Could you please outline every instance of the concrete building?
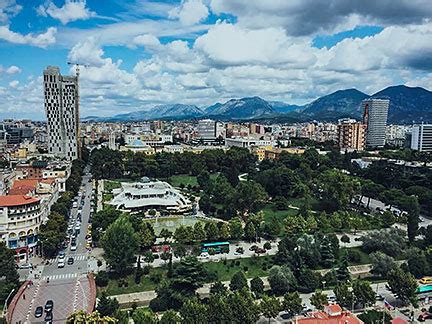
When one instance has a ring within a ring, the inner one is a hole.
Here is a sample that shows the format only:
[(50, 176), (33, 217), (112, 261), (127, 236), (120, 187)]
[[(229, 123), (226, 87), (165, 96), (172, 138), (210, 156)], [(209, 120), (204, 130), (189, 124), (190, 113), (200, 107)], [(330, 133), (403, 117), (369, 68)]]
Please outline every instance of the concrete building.
[(174, 188), (168, 183), (160, 181), (151, 181), (147, 178), (143, 178), (141, 182), (133, 183), (123, 183), (121, 188), (113, 190), (114, 197), (110, 204), (121, 210), (132, 212), (146, 211), (152, 209), (170, 213), (184, 213), (192, 210), (192, 202), (179, 191)]
[(38, 234), (40, 225), (43, 220), (43, 209), (41, 206), (40, 199), (24, 195), (9, 195), (7, 196), (0, 196), (0, 239), (11, 249), (15, 250), (17, 261), (23, 260), (21, 261), (27, 260), (29, 256), (36, 253), (35, 249), (37, 248)]
[(67, 160), (74, 160), (79, 158), (79, 106), (78, 83), (78, 78), (74, 76), (62, 76), (58, 67), (48, 66), (44, 73), (44, 82), (45, 110), (47, 118), (48, 148), (48, 153)]
[(432, 152), (432, 124), (422, 124), (420, 125), (414, 125), (412, 129), (411, 144), (411, 149), (421, 151), (428, 152)]
[(199, 120), (198, 122), (197, 129), (197, 139), (205, 143), (210, 143), (214, 142), (220, 137), (224, 138), (225, 137), (225, 133), (224, 124), (213, 120), (207, 119), (203, 120)]
[(266, 139), (258, 140), (260, 139), (250, 138), (226, 138), (225, 142), (225, 146), (230, 147), (234, 147), (232, 146), (238, 147), (249, 148), (253, 146), (258, 146), (271, 147), (275, 146), (275, 142), (274, 140)]
[(337, 127), (337, 140), (339, 148), (343, 149), (354, 150), (360, 151), (364, 149), (365, 143), (365, 137), (366, 125), (351, 119), (346, 120), (341, 120)]
[(368, 125), (367, 126), (366, 135), (366, 147), (383, 147), (385, 144), (386, 132), (386, 128), (388, 113), (389, 105), (390, 101), (386, 99), (367, 99), (362, 101), (362, 105), (364, 124)]

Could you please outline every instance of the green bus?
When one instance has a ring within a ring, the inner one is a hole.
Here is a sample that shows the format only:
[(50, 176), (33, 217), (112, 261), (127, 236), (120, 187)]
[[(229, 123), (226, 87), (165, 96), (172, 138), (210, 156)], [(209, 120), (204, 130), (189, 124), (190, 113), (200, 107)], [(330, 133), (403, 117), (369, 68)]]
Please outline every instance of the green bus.
[(223, 253), (228, 253), (229, 251), (229, 242), (214, 242), (210, 243), (202, 243), (201, 250), (202, 253), (208, 252), (210, 248), (214, 250), (216, 254)]

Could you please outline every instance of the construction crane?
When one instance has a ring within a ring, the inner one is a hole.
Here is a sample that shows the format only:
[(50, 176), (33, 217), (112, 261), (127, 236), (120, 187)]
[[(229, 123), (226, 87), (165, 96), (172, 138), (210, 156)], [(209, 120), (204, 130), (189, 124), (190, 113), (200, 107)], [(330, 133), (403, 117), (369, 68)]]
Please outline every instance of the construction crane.
[(78, 78), (80, 73), (80, 66), (87, 67), (91, 66), (90, 65), (76, 62), (67, 62), (67, 64), (71, 66), (75, 66), (76, 77)]

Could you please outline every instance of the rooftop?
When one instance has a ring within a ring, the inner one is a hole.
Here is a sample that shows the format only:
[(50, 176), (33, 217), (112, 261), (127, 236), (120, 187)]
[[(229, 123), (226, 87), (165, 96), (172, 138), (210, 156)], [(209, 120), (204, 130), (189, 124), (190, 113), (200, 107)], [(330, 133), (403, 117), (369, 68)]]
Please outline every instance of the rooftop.
[(40, 200), (39, 199), (32, 197), (24, 195), (9, 195), (5, 196), (0, 196), (0, 206), (5, 207), (11, 207), (16, 206), (25, 205), (38, 202)]

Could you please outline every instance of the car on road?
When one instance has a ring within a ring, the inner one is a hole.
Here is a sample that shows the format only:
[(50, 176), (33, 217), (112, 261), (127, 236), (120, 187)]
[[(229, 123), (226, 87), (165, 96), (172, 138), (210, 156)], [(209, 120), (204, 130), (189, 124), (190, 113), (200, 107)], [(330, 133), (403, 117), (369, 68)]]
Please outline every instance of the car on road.
[(63, 260), (59, 261), (61, 260), (58, 261), (58, 266), (57, 264), (58, 268), (64, 268), (65, 264), (64, 259)]
[(46, 313), (51, 312), (52, 312), (54, 305), (54, 304), (53, 300), (47, 300), (45, 304), (45, 308), (44, 306), (45, 312), (48, 312)]
[(249, 251), (254, 251), (259, 248), (257, 245), (252, 245), (249, 249)]
[(53, 319), (53, 316), (52, 311), (48, 311), (50, 312), (46, 312), (45, 319), (45, 323), (52, 323)]
[(76, 243), (75, 245), (71, 245), (70, 250), (72, 251), (76, 251), (77, 248)]
[(69, 257), (67, 261), (68, 266), (69, 265), (72, 265), (74, 262), (74, 258), (73, 257)]
[(255, 253), (258, 254), (263, 254), (267, 252), (267, 250), (263, 248), (259, 248), (259, 246), (256, 250), (255, 248)]
[(27, 264), (22, 264), (18, 265), (18, 268), (21, 269), (32, 269), (33, 267), (31, 263), (25, 263)]
[(420, 284), (431, 284), (432, 282), (432, 277), (422, 277), (419, 281)]
[(37, 306), (39, 307), (36, 307), (34, 315), (36, 318), (40, 318), (43, 314), (43, 307), (41, 306)]
[(65, 257), (65, 253), (66, 252), (63, 251), (59, 252), (58, 257), (59, 262), (61, 260), (63, 260), (64, 262)]

